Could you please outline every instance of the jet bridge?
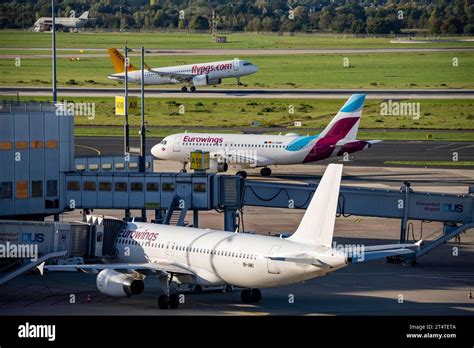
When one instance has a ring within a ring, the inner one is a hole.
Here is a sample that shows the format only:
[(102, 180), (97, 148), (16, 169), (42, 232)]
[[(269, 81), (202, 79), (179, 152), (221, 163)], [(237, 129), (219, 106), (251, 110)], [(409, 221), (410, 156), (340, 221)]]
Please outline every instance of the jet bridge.
[[(434, 221), (443, 223), (443, 234), (436, 239), (423, 245), (413, 256), (414, 260), (443, 243), (474, 227), (474, 187), (469, 187), (469, 194), (450, 194), (427, 192), (417, 192), (412, 189), (409, 182), (405, 182), (399, 190), (341, 186), (337, 211), (337, 215), (347, 217), (351, 215), (386, 218), (395, 218), (401, 220), (400, 243), (407, 243), (409, 220)], [(297, 184), (275, 183), (247, 180), (243, 188), (242, 197), (242, 204), (248, 206), (254, 206), (296, 209), (306, 209), (317, 186), (313, 184)]]

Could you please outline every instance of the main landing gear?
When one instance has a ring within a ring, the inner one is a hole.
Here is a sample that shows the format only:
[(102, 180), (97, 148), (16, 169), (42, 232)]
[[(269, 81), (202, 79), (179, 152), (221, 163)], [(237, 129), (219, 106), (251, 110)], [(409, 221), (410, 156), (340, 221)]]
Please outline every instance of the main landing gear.
[[(185, 86), (184, 85), (181, 89), (182, 92), (184, 93), (188, 91), (188, 88)], [(191, 86), (190, 89), (191, 92), (195, 92), (196, 91), (196, 87), (195, 86)]]
[(186, 170), (187, 162), (184, 162), (183, 165), (183, 167), (180, 171), (180, 173), (187, 173), (187, 168)]
[(241, 291), (241, 299), (242, 303), (246, 304), (251, 303), (257, 303), (261, 302), (262, 298), (261, 290), (257, 289), (245, 289)]
[(158, 301), (158, 307), (161, 309), (177, 309), (179, 306), (179, 295), (178, 293), (174, 293), (169, 295), (163, 295), (159, 296)]
[(170, 290), (170, 286), (173, 278), (173, 274), (169, 274), (171, 276), (165, 275), (159, 277), (160, 287), (163, 289), (164, 293), (158, 297), (158, 307), (161, 309), (175, 309), (179, 307), (180, 299), (180, 294), (175, 292), (171, 293)]
[(271, 175), (272, 172), (270, 168), (266, 167), (265, 167), (260, 170), (261, 177), (262, 176), (266, 177)]

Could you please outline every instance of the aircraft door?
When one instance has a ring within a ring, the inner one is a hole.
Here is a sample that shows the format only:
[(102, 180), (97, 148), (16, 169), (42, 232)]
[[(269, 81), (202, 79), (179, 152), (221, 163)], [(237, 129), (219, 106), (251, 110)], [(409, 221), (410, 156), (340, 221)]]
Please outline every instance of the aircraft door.
[[(278, 261), (272, 260), (268, 258), (267, 261), (268, 272), (272, 274), (278, 274), (280, 273), (277, 262)], [(271, 256), (277, 254), (277, 253), (281, 247), (282, 246), (274, 245), (276, 246), (272, 246), (269, 252), (269, 256)]]
[(173, 152), (180, 152), (180, 145), (182, 137), (175, 137), (174, 139), (173, 148)]
[(239, 68), (240, 62), (238, 58), (234, 58), (233, 67), (233, 71), (236, 72), (240, 69)]

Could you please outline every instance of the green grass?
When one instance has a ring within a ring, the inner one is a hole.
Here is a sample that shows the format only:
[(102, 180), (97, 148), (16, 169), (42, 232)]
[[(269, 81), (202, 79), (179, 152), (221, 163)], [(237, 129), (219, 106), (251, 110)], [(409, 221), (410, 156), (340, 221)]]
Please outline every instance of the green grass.
[[(351, 54), (352, 55), (327, 54), (317, 55), (311, 54), (287, 56), (283, 55), (247, 57), (251, 61), (261, 69), (255, 74), (241, 78), (248, 88), (416, 88), (474, 88), (474, 55), (468, 52), (454, 52), (405, 53)], [(122, 86), (119, 82), (108, 80), (106, 76), (114, 72), (109, 58), (89, 58), (83, 57), (78, 61), (72, 61), (66, 58), (58, 58), (58, 86), (84, 86), (113, 87)], [(51, 59), (21, 58), (21, 67), (15, 67), (15, 59), (0, 59), (0, 85), (45, 86), (51, 84)], [(146, 59), (147, 64), (153, 67), (187, 64), (233, 58), (235, 54), (223, 56), (176, 56), (150, 57)], [(225, 79), (219, 87), (228, 88), (236, 88), (236, 79)], [(350, 67), (343, 67), (343, 57), (349, 57)], [(452, 67), (452, 57), (458, 58), (459, 67)], [(139, 66), (139, 60), (134, 57), (132, 63)], [(180, 86), (160, 86), (160, 87), (176, 89)], [(67, 82), (74, 80), (73, 84)], [(245, 87), (240, 87), (245, 91)]]
[[(357, 38), (341, 34), (331, 35), (319, 35), (297, 34), (293, 36), (288, 35), (247, 33), (224, 34), (227, 38), (228, 44), (213, 44), (211, 34), (161, 33), (156, 32), (150, 33), (99, 33), (57, 33), (57, 48), (64, 48), (72, 47), (77, 48), (87, 48), (92, 47), (97, 48), (122, 47), (127, 40), (130, 47), (138, 47), (143, 45), (147, 48), (158, 48), (162, 49), (177, 48), (183, 49), (190, 48), (217, 48), (221, 49), (232, 48), (358, 48), (415, 47), (462, 47), (472, 47), (474, 42), (445, 42), (422, 44), (396, 44), (390, 43), (391, 38)], [(0, 47), (51, 47), (51, 33), (40, 33), (9, 30), (0, 30)]]
[[(243, 98), (227, 99), (220, 99), (146, 98), (145, 111), (148, 124), (154, 127), (219, 127), (223, 128), (244, 127), (249, 127), (252, 121), (259, 121), (261, 127), (293, 127), (294, 121), (301, 121), (303, 127), (300, 132), (305, 132), (304, 128), (324, 128), (334, 116), (344, 103), (344, 99), (301, 100), (285, 99), (263, 99), (255, 100)], [(381, 100), (368, 99), (365, 104), (360, 128), (371, 129), (417, 129), (474, 130), (474, 100), (416, 100), (420, 105), (420, 119), (416, 120), (407, 116), (380, 116)], [(95, 103), (96, 118), (91, 120), (84, 116), (76, 116), (76, 125), (91, 126), (115, 126), (122, 125), (122, 117), (115, 115), (114, 104), (114, 98), (110, 97), (91, 98), (67, 98), (67, 102), (86, 102)], [(140, 122), (139, 109), (130, 118), (130, 125), (139, 126)], [(184, 114), (180, 114), (180, 105), (184, 105)], [(289, 106), (294, 108), (294, 114), (289, 114)], [(45, 96), (32, 99), (41, 100), (46, 100)]]
[(456, 161), (458, 162), (452, 161), (385, 161), (384, 164), (397, 165), (404, 165), (425, 166), (452, 166), (469, 167), (474, 166), (474, 161)]

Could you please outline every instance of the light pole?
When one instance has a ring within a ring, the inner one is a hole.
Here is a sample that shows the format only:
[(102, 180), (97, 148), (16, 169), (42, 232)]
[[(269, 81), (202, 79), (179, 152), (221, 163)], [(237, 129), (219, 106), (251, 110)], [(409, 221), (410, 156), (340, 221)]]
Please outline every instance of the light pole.
[(125, 123), (124, 127), (125, 139), (124, 147), (125, 155), (129, 154), (130, 152), (130, 144), (129, 123), (129, 113), (128, 92), (128, 67), (129, 63), (128, 58), (128, 50), (127, 43), (126, 41), (125, 48)]
[(55, 26), (55, 11), (54, 0), (52, 0), (52, 50), (52, 54), (53, 82), (53, 103), (57, 104), (57, 90), (56, 71), (56, 47)]
[(144, 86), (144, 71), (145, 67), (144, 58), (144, 48), (142, 45), (141, 50), (141, 133), (140, 131), (141, 139), (141, 146), (140, 155), (139, 172), (145, 172), (145, 165), (146, 143), (146, 132), (145, 121), (145, 117)]

